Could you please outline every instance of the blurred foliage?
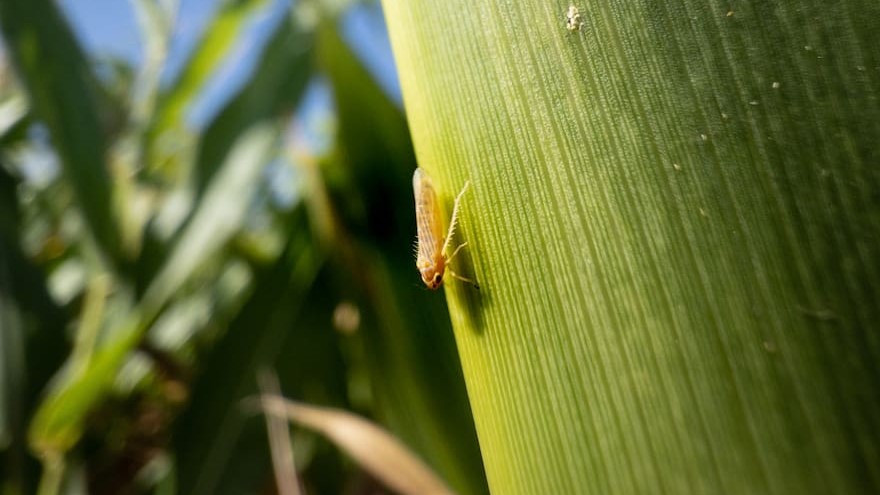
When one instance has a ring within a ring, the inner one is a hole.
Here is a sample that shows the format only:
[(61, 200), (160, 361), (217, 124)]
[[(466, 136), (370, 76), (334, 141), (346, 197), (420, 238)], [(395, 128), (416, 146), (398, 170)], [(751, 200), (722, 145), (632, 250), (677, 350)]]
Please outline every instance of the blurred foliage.
[[(277, 369), (284, 394), (300, 401), (349, 409), (384, 423), (460, 493), (485, 493), (486, 481), (443, 296), (420, 289), (409, 250), (414, 228), (409, 179), (416, 163), (403, 114), (380, 89), (337, 32), (337, 19), (352, 7), (343, 2), (300, 1), (292, 7), (264, 0), (229, 0), (221, 6), (179, 74), (162, 84), (176, 13), (175, 1), (134, 0), (145, 51), (142, 67), (88, 58), (52, 0), (4, 0), (0, 5), (0, 24), (8, 57), (0, 75), (0, 486), (4, 493), (53, 493), (86, 489), (92, 493), (235, 493), (264, 491), (274, 483), (266, 433), (261, 419), (240, 406), (256, 390), (255, 375), (263, 366)], [(372, 493), (377, 484), (353, 463), (313, 433), (294, 431), (294, 444), (301, 483), (308, 493)], [(272, 11), (271, 33), (241, 88), (201, 127), (188, 120), (191, 109), (258, 17)], [(315, 121), (300, 108), (308, 88), (330, 84), (335, 104)], [(309, 131), (332, 143), (328, 150), (308, 142)]]

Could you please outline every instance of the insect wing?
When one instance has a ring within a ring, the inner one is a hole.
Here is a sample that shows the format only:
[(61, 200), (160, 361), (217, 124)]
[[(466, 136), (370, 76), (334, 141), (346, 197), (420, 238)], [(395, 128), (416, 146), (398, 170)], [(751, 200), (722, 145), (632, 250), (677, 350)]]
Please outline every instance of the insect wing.
[(443, 242), (442, 218), (436, 192), (429, 176), (422, 169), (417, 168), (413, 176), (413, 186), (415, 201), (418, 241), (417, 264), (421, 267), (425, 263), (433, 263), (436, 256), (438, 256)]

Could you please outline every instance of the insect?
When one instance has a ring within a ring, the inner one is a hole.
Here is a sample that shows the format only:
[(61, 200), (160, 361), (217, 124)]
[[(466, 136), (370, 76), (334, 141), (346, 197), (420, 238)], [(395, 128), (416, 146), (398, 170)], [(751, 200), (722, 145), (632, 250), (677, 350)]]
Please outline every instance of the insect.
[(582, 24), (581, 16), (578, 8), (574, 5), (570, 5), (566, 14), (566, 28), (570, 31), (575, 31), (580, 30)]
[(479, 287), (473, 280), (460, 276), (446, 267), (467, 243), (460, 244), (449, 257), (446, 253), (455, 231), (461, 200), (469, 185), (467, 181), (456, 197), (448, 230), (444, 236), (442, 230), (442, 215), (439, 202), (431, 178), (421, 168), (417, 168), (414, 173), (413, 178), (417, 226), (417, 258), (416, 265), (426, 286), (431, 289), (439, 288), (443, 280), (444, 274), (447, 270), (452, 277)]

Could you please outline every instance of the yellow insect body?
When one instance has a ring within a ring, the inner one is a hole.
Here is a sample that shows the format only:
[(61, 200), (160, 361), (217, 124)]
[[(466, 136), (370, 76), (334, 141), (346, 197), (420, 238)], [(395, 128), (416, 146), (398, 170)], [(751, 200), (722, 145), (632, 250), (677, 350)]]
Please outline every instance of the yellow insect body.
[[(442, 228), (443, 222), (441, 210), (435, 189), (429, 176), (421, 168), (417, 168), (413, 176), (413, 185), (415, 200), (417, 227), (417, 260), (416, 264), (424, 283), (431, 289), (436, 289), (440, 287), (448, 264), (466, 243), (459, 245), (450, 257), (445, 254), (454, 233), (461, 199), (469, 184), (467, 181), (455, 200), (449, 228), (444, 237)], [(451, 276), (478, 286), (472, 281), (460, 276), (449, 270)]]

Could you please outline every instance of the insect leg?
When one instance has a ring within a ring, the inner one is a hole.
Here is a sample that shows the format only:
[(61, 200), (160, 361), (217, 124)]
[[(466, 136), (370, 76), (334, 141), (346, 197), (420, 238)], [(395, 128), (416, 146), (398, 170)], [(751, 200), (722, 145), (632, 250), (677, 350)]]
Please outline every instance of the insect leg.
[(473, 280), (459, 275), (450, 269), (447, 269), (447, 272), (454, 278), (460, 281), (467, 283), (471, 285), (479, 291), (480, 286)]
[(463, 195), (469, 187), (469, 181), (466, 181), (462, 189), (457, 196), (454, 202), (453, 211), (446, 237), (442, 248), (440, 252), (445, 253), (452, 239), (457, 223), (457, 218), (460, 206), (460, 202)]
[(456, 248), (452, 255), (447, 258), (446, 261), (448, 264), (458, 253), (458, 252), (468, 244), (467, 242), (464, 242)]

